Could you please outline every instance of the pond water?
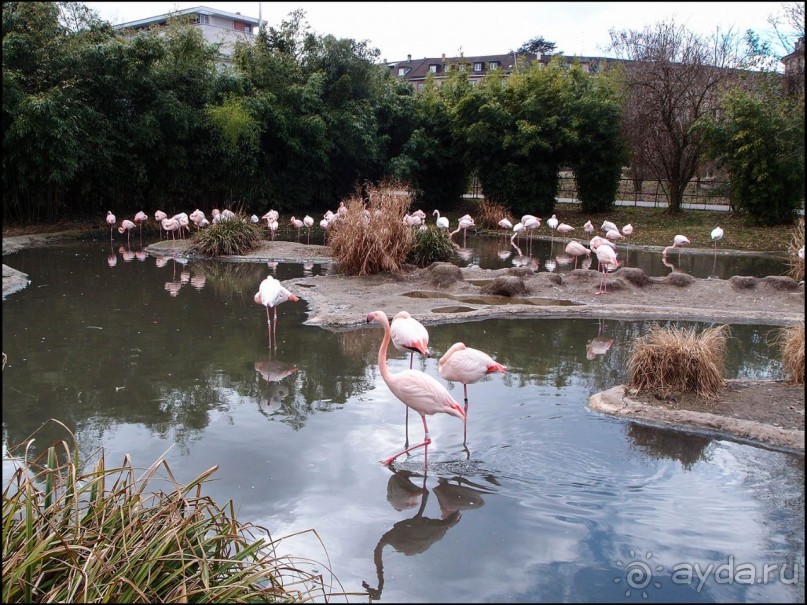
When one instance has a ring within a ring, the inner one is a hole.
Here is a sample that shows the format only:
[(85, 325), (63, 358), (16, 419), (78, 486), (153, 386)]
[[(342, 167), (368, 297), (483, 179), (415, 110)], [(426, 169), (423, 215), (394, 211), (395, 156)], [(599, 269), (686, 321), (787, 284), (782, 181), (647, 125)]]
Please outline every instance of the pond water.
[[(640, 268), (650, 277), (663, 277), (674, 271), (687, 273), (697, 278), (710, 278), (728, 279), (734, 275), (760, 277), (787, 274), (788, 266), (785, 256), (773, 254), (752, 254), (713, 250), (675, 249), (664, 260), (661, 252), (628, 247), (619, 242), (617, 251), (621, 266)], [(511, 244), (510, 237), (470, 234), (465, 241), (458, 233), (454, 240), (460, 247), (459, 252), (463, 266), (476, 265), (484, 269), (497, 269), (518, 266), (531, 266), (537, 271), (568, 272), (575, 268), (574, 258), (565, 253), (566, 241), (554, 239), (522, 239), (515, 245)], [(598, 264), (593, 254), (589, 260), (582, 256), (577, 267), (590, 268), (593, 260), (594, 270)]]
[[(220, 467), (204, 490), (221, 505), (232, 499), (239, 519), (266, 527), (288, 553), (327, 565), (350, 596), (333, 600), (367, 601), (367, 592), (381, 602), (742, 601), (804, 601), (804, 456), (701, 433), (675, 431), (596, 414), (585, 407), (589, 395), (624, 382), (630, 341), (650, 329), (649, 321), (502, 319), (429, 326), (431, 359), (414, 358), (414, 366), (439, 379), (436, 360), (457, 340), (487, 352), (510, 370), (469, 386), (468, 437), (464, 444), (461, 420), (441, 414), (428, 419), (432, 439), (425, 468), (422, 448), (386, 467), (378, 462), (404, 448), (406, 410), (383, 383), (376, 360), (383, 331), (376, 324), (339, 332), (305, 325), (305, 302), (280, 305), (275, 347), (269, 349), (265, 311), (252, 300), (260, 281), (270, 272), (281, 280), (329, 270), (327, 265), (180, 262), (131, 253), (124, 256), (102, 239), (20, 251), (3, 262), (32, 276), (32, 285), (3, 301), (3, 438), (4, 444), (19, 444), (50, 418), (60, 419), (76, 433), (85, 460), (102, 446), (111, 465), (128, 453), (136, 466), (146, 468), (163, 453), (177, 479), (187, 482), (215, 464)], [(726, 378), (781, 379), (773, 326), (732, 324)], [(51, 422), (36, 433), (36, 453), (67, 435)], [(409, 357), (390, 349), (389, 368), (395, 373), (409, 367)], [(421, 419), (409, 414), (410, 442), (422, 440)], [(444, 383), (457, 400), (462, 402), (462, 384)], [(604, 345), (587, 355), (588, 345), (598, 338)]]

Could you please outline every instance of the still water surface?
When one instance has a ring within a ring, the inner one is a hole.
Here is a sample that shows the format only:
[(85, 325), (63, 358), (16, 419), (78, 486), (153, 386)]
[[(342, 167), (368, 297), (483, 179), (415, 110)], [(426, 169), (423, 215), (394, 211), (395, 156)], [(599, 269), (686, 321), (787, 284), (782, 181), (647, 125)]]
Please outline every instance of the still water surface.
[[(187, 482), (214, 464), (221, 467), (205, 491), (220, 504), (233, 499), (239, 519), (265, 525), (275, 538), (314, 528), (324, 544), (309, 532), (282, 542), (291, 554), (328, 563), (345, 591), (371, 594), (382, 602), (458, 602), (645, 601), (775, 601), (804, 602), (804, 457), (704, 434), (676, 432), (592, 413), (585, 408), (588, 395), (624, 382), (629, 341), (648, 330), (649, 322), (581, 320), (499, 319), (429, 327), (432, 359), (415, 359), (414, 366), (438, 378), (437, 359), (456, 340), (486, 351), (510, 370), (469, 386), (468, 439), (463, 445), (461, 420), (443, 415), (432, 416), (427, 470), (419, 451), (387, 468), (378, 462), (403, 448), (405, 411), (380, 378), (376, 359), (383, 331), (376, 325), (338, 332), (305, 325), (305, 302), (280, 306), (276, 349), (269, 350), (265, 311), (251, 299), (268, 272), (281, 279), (326, 272), (329, 265), (161, 262), (149, 256), (125, 258), (102, 239), (18, 252), (3, 261), (33, 278), (30, 286), (3, 301), (3, 350), (9, 358), (3, 374), (3, 442), (18, 444), (52, 417), (74, 429), (87, 459), (102, 446), (111, 465), (128, 453), (143, 469), (164, 453), (178, 480)], [(780, 379), (783, 373), (773, 343), (776, 327), (733, 324), (726, 378)], [(37, 433), (36, 452), (66, 435), (51, 423)], [(407, 369), (409, 357), (390, 349), (390, 371)], [(587, 345), (597, 338), (611, 343), (604, 354), (587, 355)], [(423, 437), (420, 419), (410, 413), (409, 430), (412, 443)], [(769, 565), (768, 581), (748, 584), (748, 565), (760, 574)], [(463, 385), (445, 383), (459, 402)]]

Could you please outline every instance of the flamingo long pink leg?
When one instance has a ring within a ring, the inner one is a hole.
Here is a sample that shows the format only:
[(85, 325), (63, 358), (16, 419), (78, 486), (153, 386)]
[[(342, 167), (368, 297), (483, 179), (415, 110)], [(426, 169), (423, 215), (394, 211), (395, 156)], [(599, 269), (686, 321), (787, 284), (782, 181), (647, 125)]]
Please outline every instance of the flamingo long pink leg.
[(407, 448), (400, 452), (388, 458), (382, 462), (385, 466), (389, 465), (397, 458), (403, 454), (407, 453), (419, 447), (428, 446), (431, 442), (425, 417), (425, 415), (421, 415), (424, 427), (425, 434), (424, 435), (424, 441), (418, 444), (411, 447)]

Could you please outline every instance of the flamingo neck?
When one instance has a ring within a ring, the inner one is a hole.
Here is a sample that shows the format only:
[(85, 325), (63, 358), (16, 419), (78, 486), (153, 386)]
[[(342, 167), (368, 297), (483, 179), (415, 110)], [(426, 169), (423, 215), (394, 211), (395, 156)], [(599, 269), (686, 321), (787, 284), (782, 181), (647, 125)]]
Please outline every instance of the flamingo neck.
[(384, 329), (384, 337), (380, 346), (378, 356), (378, 363), (382, 377), (385, 382), (389, 383), (390, 373), (387, 364), (387, 352), (391, 337), (391, 332), (389, 322), (382, 318), (382, 322)]

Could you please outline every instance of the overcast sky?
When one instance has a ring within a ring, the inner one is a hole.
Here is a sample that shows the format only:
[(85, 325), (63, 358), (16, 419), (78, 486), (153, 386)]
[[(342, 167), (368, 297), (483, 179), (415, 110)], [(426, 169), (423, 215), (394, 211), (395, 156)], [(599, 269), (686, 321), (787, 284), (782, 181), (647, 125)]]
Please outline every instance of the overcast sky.
[(724, 31), (733, 28), (741, 33), (751, 28), (765, 39), (770, 37), (775, 52), (781, 56), (792, 50), (783, 51), (767, 21), (770, 15), (781, 14), (782, 2), (417, 2), (207, 2), (203, 0), (195, 2), (85, 2), (103, 19), (116, 24), (198, 6), (206, 6), (263, 19), (276, 28), (294, 9), (303, 8), (311, 28), (316, 34), (370, 41), (371, 46), (380, 49), (380, 58), (392, 61), (405, 59), (408, 54), (415, 58), (446, 56), (502, 54), (516, 49), (531, 38), (542, 36), (567, 55), (606, 56), (610, 29), (640, 29), (670, 18), (699, 33), (709, 34), (719, 27)]

